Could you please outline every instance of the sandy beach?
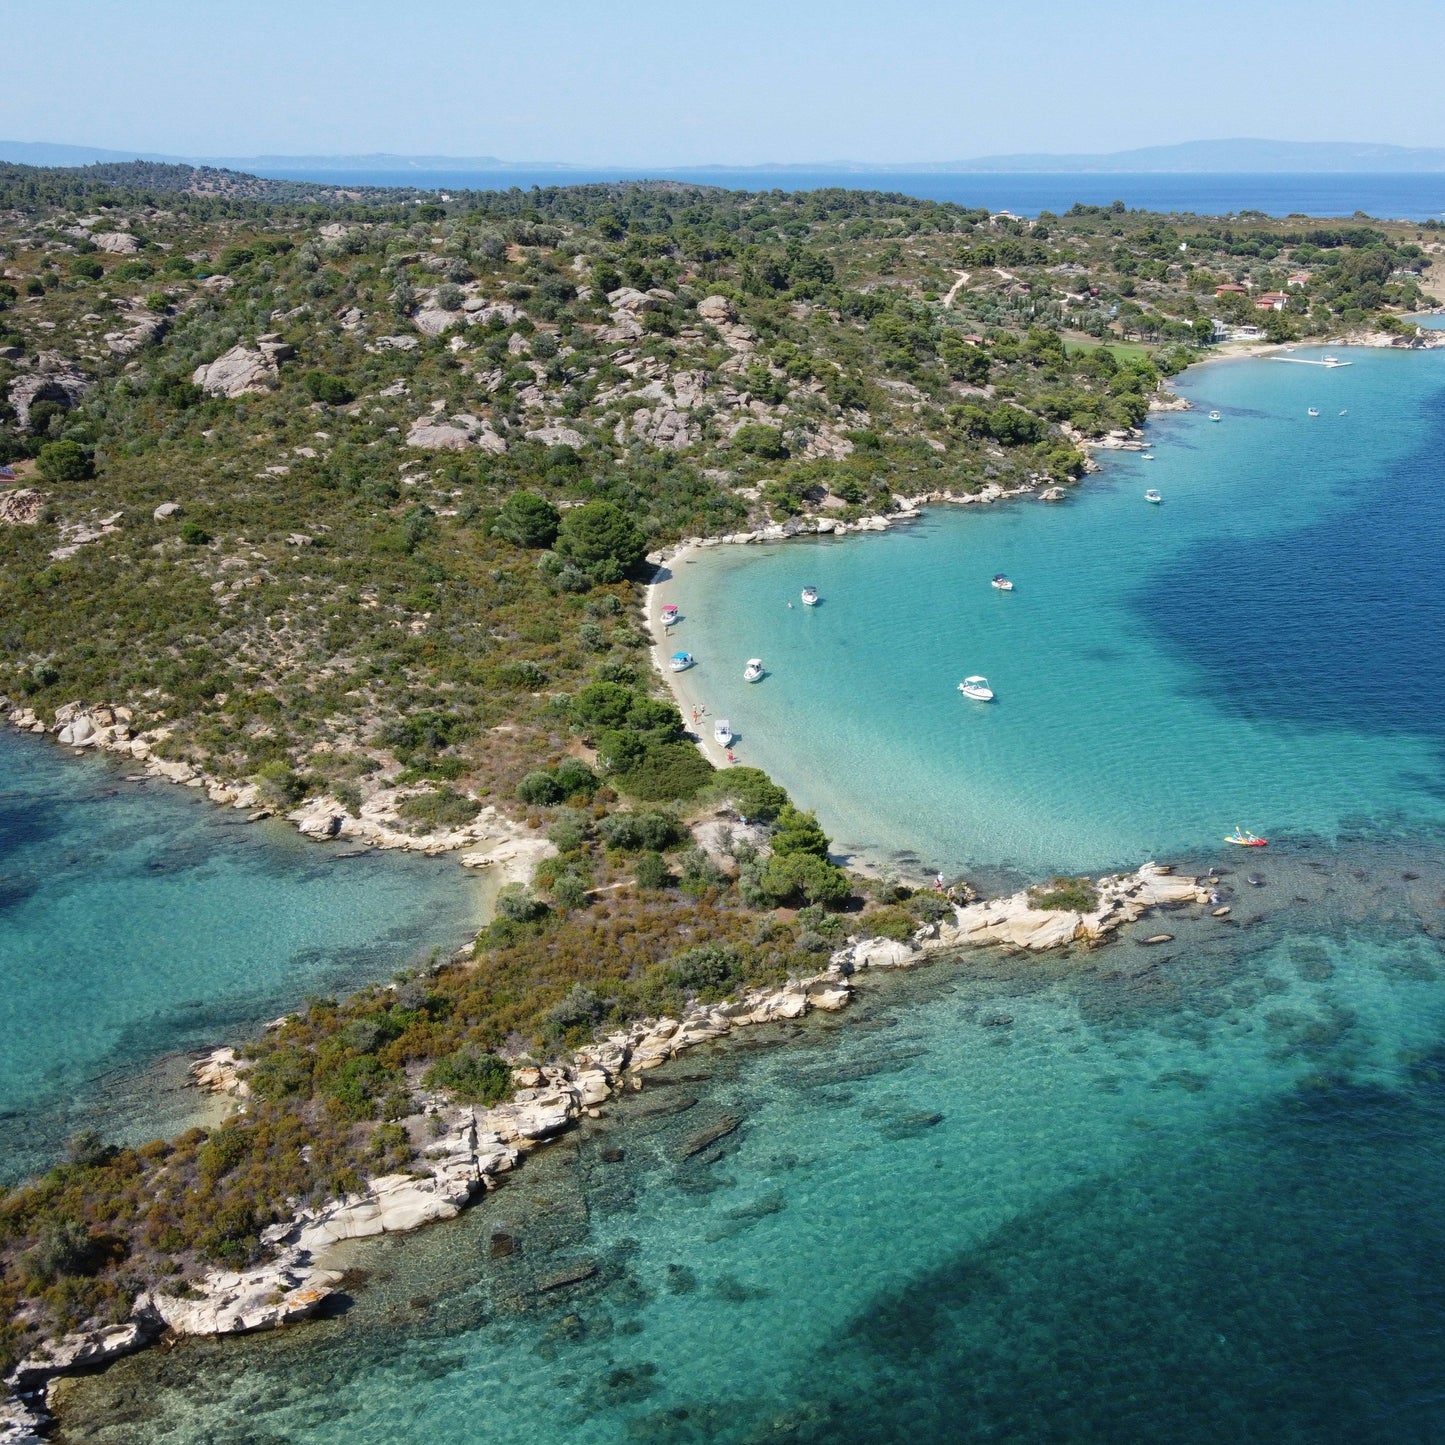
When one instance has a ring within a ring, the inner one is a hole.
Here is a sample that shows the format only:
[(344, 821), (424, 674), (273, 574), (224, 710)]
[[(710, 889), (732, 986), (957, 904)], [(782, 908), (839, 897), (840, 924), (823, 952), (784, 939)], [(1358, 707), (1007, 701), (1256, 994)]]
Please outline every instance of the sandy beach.
[(697, 547), (683, 546), (660, 564), (652, 582), (646, 588), (645, 610), (648, 628), (653, 639), (651, 655), (655, 667), (669, 687), (678, 705), (688, 732), (706, 758), (720, 769), (731, 766), (726, 750), (716, 743), (712, 735), (713, 718), (706, 711), (699, 697), (689, 686), (691, 671), (673, 672), (668, 665), (672, 652), (687, 649), (682, 635), (686, 626), (685, 615), (677, 628), (665, 628), (661, 619), (662, 608), (673, 598), (668, 594), (677, 567), (684, 564)]

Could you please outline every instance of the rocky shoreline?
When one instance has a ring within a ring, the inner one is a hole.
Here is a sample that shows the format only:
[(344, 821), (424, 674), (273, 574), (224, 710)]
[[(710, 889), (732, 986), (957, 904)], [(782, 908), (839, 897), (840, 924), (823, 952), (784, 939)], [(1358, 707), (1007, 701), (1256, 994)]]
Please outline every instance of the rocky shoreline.
[[(420, 1162), (430, 1173), (408, 1172), (371, 1178), (362, 1192), (298, 1212), (263, 1234), (272, 1260), (246, 1271), (214, 1271), (179, 1296), (152, 1289), (138, 1296), (127, 1322), (46, 1342), (18, 1365), (5, 1382), (14, 1394), (0, 1405), (0, 1445), (38, 1443), (49, 1419), (47, 1405), (52, 1382), (66, 1375), (99, 1368), (168, 1334), (216, 1336), (276, 1328), (314, 1315), (344, 1279), (329, 1251), (342, 1241), (419, 1228), (455, 1216), (490, 1190), (531, 1151), (563, 1133), (581, 1117), (598, 1118), (607, 1101), (643, 1089), (645, 1073), (683, 1052), (747, 1026), (800, 1018), (811, 1010), (844, 1010), (853, 995), (853, 976), (865, 969), (909, 968), (985, 945), (1037, 952), (1073, 945), (1090, 947), (1155, 909), (1209, 904), (1212, 892), (1197, 879), (1151, 862), (1134, 872), (1097, 879), (1094, 905), (1086, 911), (1040, 907), (1031, 891), (953, 906), (953, 917), (919, 928), (909, 941), (851, 936), (820, 973), (719, 1004), (698, 1004), (678, 1018), (646, 1019), (580, 1049), (565, 1064), (515, 1069), (512, 1099), (484, 1110), (432, 1096), (406, 1124), (427, 1142)], [(198, 1084), (245, 1099), (243, 1068), (232, 1050), (222, 1048), (193, 1068)]]

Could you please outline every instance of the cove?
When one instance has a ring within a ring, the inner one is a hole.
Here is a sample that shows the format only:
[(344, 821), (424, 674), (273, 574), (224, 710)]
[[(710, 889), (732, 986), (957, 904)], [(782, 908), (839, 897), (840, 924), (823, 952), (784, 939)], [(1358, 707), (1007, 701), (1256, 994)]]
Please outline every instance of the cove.
[[(1009, 869), (1026, 874), (1095, 870), (1215, 845), (1237, 822), (1268, 837), (1339, 836), (1445, 815), (1442, 773), (1445, 589), (1445, 354), (1352, 350), (1339, 370), (1260, 359), (1199, 366), (1177, 381), (1197, 409), (1150, 419), (1154, 460), (1116, 453), (1064, 503), (930, 509), (922, 522), (876, 536), (700, 550), (676, 564), (662, 594), (684, 613), (673, 635), (699, 662), (681, 681), (688, 696), (733, 724), (738, 761), (762, 766), (811, 808), (845, 851), (890, 854), (906, 868)], [(998, 696), (991, 706), (962, 700), (955, 684), (972, 672), (987, 674)], [(770, 675), (752, 687), (740, 675), (749, 656), (762, 655)], [(1009, 595), (988, 585), (998, 570), (1017, 583)], [(799, 591), (817, 585), (822, 605), (801, 607)], [(1164, 493), (1159, 507), (1142, 501), (1147, 486)]]
[(71, 758), (40, 740), (0, 733), (0, 996), (5, 1045), (0, 1051), (0, 1172), (8, 1179), (53, 1162), (66, 1136), (82, 1127), (96, 1127), (107, 1137), (131, 1142), (185, 1127), (201, 1104), (194, 1092), (182, 1093), (184, 1050), (233, 1041), (312, 994), (339, 993), (379, 979), (464, 942), (480, 910), (479, 883), (449, 861), (376, 854), (339, 858), (338, 849), (307, 842), (285, 823), (245, 824), (242, 817), (163, 781), (132, 782), (109, 758)]

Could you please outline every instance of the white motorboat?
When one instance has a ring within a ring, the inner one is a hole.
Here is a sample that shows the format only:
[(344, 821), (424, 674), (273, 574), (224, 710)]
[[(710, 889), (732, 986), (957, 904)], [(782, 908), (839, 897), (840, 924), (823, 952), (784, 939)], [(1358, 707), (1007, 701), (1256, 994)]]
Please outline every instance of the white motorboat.
[(1334, 368), (1350, 364), (1340, 360), (1337, 356), (1328, 354), (1323, 357), (1322, 364), (1327, 367)]
[(1151, 488), (1144, 493), (1144, 498), (1148, 503), (1158, 504), (1162, 502), (1162, 496), (1160, 492)]
[(1002, 591), (1010, 591), (1014, 590), (1014, 584), (1004, 573), (994, 574), (990, 584), (996, 589)]
[(988, 683), (987, 678), (981, 675), (972, 675), (964, 679), (958, 686), (958, 690), (965, 696), (973, 700), (985, 702), (994, 701), (995, 695)]
[(1154, 460), (1153, 454), (1148, 452), (1141, 453), (1141, 460), (1150, 461)]
[(1310, 407), (1307, 411), (1308, 416), (1314, 418), (1319, 416), (1321, 411), (1316, 407)]
[(818, 592), (816, 588), (811, 586), (807, 586), (802, 589), (801, 595), (801, 599), (804, 605), (809, 606), (816, 606), (820, 600)]
[(1209, 413), (1208, 419), (1212, 422), (1218, 422), (1222, 421), (1222, 413), (1217, 410), (1214, 410)]
[(743, 674), (744, 682), (755, 683), (762, 680), (765, 674), (762, 660), (758, 658), (753, 658), (748, 661)]
[(671, 627), (679, 621), (680, 615), (678, 607), (670, 603), (661, 609), (660, 619), (664, 627)]
[(715, 723), (713, 734), (714, 740), (720, 747), (729, 748), (733, 740), (733, 736), (728, 719), (718, 719)]
[(695, 665), (695, 658), (689, 653), (682, 650), (673, 654), (669, 661), (670, 670), (674, 672), (684, 672)]

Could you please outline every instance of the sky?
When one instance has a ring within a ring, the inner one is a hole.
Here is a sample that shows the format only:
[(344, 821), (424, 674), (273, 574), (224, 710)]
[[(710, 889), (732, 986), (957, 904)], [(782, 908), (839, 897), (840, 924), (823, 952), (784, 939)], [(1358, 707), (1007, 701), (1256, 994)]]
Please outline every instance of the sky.
[(659, 167), (831, 161), (928, 162), (1010, 152), (1098, 152), (1222, 136), (1436, 145), (1445, 137), (1445, 92), (1410, 60), (1445, 53), (1445, 7), (1408, 0), (1217, 0), (1203, 8), (1151, 0), (732, 0), (682, 4), (674, 0), (551, 0), (548, 4), (453, 0), (245, 0), (0, 0), (6, 67), (0, 94), (0, 138), (196, 156), (320, 155), (380, 152)]

